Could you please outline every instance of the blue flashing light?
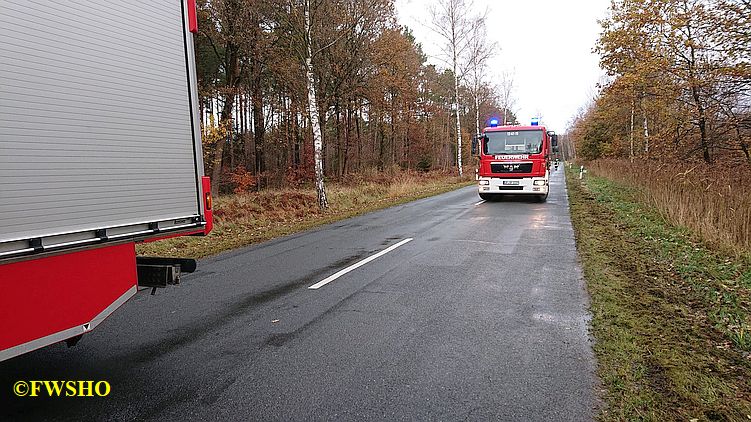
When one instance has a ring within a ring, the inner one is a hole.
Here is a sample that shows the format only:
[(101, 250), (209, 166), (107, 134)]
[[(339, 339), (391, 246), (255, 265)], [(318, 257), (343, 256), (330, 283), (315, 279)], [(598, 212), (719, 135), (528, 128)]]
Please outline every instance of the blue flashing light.
[(497, 127), (499, 123), (498, 119), (491, 119), (490, 122), (489, 121), (491, 127)]
[(531, 122), (531, 126), (538, 126), (539, 124), (539, 118), (533, 118)]

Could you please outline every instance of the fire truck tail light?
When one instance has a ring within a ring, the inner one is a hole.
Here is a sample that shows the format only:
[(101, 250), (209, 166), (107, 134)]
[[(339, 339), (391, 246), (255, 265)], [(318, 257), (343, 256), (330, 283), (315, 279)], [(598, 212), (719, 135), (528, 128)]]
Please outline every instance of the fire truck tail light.
[(205, 197), (205, 209), (207, 210), (211, 210), (213, 206), (213, 202), (211, 193), (210, 192), (206, 192)]

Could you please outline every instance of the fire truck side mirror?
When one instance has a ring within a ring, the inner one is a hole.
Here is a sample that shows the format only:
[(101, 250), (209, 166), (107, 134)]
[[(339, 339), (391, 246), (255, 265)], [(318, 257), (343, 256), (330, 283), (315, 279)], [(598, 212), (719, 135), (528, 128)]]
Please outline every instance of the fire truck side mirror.
[(475, 156), (479, 155), (478, 150), (479, 152), (479, 141), (482, 135), (474, 135), (472, 139), (471, 146), (471, 155)]
[(558, 144), (558, 135), (556, 134), (552, 134), (551, 138), (551, 145), (555, 148), (557, 148)]

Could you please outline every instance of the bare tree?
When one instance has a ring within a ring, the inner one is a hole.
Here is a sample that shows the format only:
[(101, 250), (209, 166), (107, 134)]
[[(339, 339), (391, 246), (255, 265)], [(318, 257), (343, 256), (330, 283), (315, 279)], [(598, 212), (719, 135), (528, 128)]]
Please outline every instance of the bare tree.
[(514, 71), (504, 71), (501, 78), (500, 88), (501, 96), (501, 102), (503, 109), (503, 124), (515, 123), (517, 122), (509, 122), (510, 113), (515, 105), (515, 98), (513, 97), (514, 85)]
[(450, 65), (453, 73), (454, 102), (453, 106), (456, 122), (457, 152), (457, 161), (459, 176), (463, 175), (462, 164), (462, 148), (459, 89), (461, 77), (460, 70), (466, 58), (472, 38), (474, 24), (477, 19), (470, 16), (470, 12), (473, 8), (473, 3), (462, 0), (439, 0), (429, 8), (433, 18), (430, 28), (440, 37), (443, 59)]
[(536, 108), (533, 116), (532, 117), (533, 121), (535, 118), (540, 126), (545, 126), (545, 123), (543, 114), (541, 109), (540, 108)]
[(488, 61), (495, 53), (497, 46), (497, 42), (488, 43), (486, 24), (487, 9), (486, 12), (475, 20), (469, 45), (469, 60), (468, 64), (474, 98), (476, 134), (480, 134), (480, 98), (481, 88), (485, 79)]

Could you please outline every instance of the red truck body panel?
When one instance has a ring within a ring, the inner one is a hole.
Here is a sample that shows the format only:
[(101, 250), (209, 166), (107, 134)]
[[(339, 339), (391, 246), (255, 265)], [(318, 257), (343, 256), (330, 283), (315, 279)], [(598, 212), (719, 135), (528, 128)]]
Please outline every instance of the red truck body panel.
[(93, 328), (105, 317), (136, 293), (137, 282), (135, 248), (133, 243), (127, 243), (0, 265), (0, 280), (3, 280), (0, 304), (0, 359), (27, 352), (54, 342), (63, 340), (83, 333)]

